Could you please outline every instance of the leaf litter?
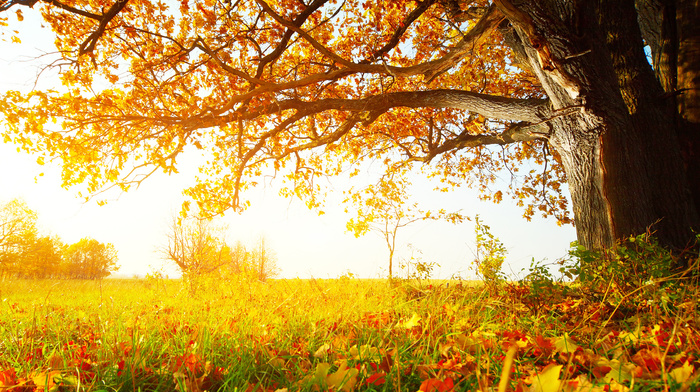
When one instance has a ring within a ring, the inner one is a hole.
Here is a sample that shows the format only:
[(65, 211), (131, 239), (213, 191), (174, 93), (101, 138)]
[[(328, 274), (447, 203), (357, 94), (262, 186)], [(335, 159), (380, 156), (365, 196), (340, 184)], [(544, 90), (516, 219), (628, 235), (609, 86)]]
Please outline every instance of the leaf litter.
[[(685, 304), (676, 315), (659, 316), (642, 313), (616, 320), (610, 312), (594, 319), (590, 316), (600, 311), (600, 303), (573, 297), (533, 310), (515, 297), (487, 292), (484, 287), (458, 284), (449, 288), (434, 286), (422, 289), (426, 294), (418, 299), (406, 294), (410, 286), (392, 287), (380, 281), (356, 282), (346, 288), (340, 280), (315, 281), (314, 285), (324, 285), (323, 295), (330, 301), (318, 301), (319, 290), (290, 290), (290, 286), (310, 287), (303, 281), (292, 282), (278, 281), (250, 289), (256, 304), (242, 302), (231, 293), (213, 292), (199, 299), (178, 294), (168, 299), (142, 287), (140, 300), (132, 294), (138, 282), (112, 282), (115, 301), (95, 307), (96, 292), (84, 293), (83, 299), (51, 300), (3, 293), (3, 307), (15, 309), (0, 316), (2, 343), (0, 354), (0, 391), (41, 391), (170, 390), (194, 392), (223, 390), (260, 391), (471, 391), (564, 392), (587, 391), (693, 391), (700, 387), (699, 344), (695, 304)], [(276, 309), (281, 301), (297, 304), (286, 311), (266, 314), (265, 309)], [(353, 289), (372, 295), (349, 296)]]

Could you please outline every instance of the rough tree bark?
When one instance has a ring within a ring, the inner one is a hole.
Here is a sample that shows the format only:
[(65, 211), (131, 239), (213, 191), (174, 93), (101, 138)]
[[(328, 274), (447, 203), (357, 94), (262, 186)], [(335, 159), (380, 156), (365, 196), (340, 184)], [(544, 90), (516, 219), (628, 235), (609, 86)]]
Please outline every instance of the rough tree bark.
[(677, 110), (673, 112), (673, 120), (678, 136), (685, 167), (696, 210), (700, 211), (700, 89), (698, 85), (700, 81), (700, 26), (697, 22), (700, 17), (700, 11), (696, 1), (682, 0), (636, 0), (636, 5), (641, 32), (645, 42), (649, 46), (655, 74), (665, 92), (664, 97)]
[(589, 248), (609, 247), (619, 238), (645, 231), (650, 225), (664, 244), (679, 248), (685, 247), (693, 236), (690, 227), (698, 227), (698, 212), (693, 202), (674, 122), (674, 108), (646, 60), (633, 0), (587, 1), (495, 1), (515, 28), (529, 65), (542, 83), (554, 110), (579, 109), (571, 114), (554, 118), (548, 122), (551, 128), (549, 141), (561, 155), (571, 192), (579, 242)]

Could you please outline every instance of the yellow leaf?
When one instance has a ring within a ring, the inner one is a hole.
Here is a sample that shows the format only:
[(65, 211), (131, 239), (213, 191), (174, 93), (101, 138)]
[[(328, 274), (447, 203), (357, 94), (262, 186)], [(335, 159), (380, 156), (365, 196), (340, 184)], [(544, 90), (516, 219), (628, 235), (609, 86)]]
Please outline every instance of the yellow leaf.
[(532, 392), (558, 392), (561, 382), (559, 379), (559, 376), (563, 365), (550, 364), (543, 369), (542, 372), (537, 375), (529, 391)]
[(694, 366), (689, 363), (687, 360), (681, 367), (674, 369), (669, 372), (670, 377), (678, 383), (681, 384), (686, 382), (690, 377), (694, 371)]
[(556, 339), (554, 343), (557, 352), (564, 353), (572, 353), (576, 351), (579, 347), (569, 336), (566, 332), (562, 337)]
[(498, 203), (500, 203), (502, 200), (502, 190), (501, 192), (500, 190), (493, 194), (493, 200)]
[(415, 312), (412, 317), (408, 320), (400, 324), (400, 327), (407, 329), (411, 329), (420, 325), (419, 323), (421, 319)]
[(619, 383), (623, 383), (631, 381), (634, 377), (635, 365), (632, 363), (626, 362), (622, 362), (618, 360), (611, 360), (606, 363), (611, 369), (603, 378), (603, 382), (610, 382), (614, 381)]
[(618, 339), (622, 342), (623, 342), (627, 341), (631, 343), (635, 343), (640, 339), (641, 331), (641, 326), (638, 322), (638, 324), (635, 331), (633, 332), (626, 331), (622, 331), (619, 335)]
[(358, 370), (354, 368), (347, 368), (346, 362), (343, 362), (337, 371), (326, 378), (327, 385), (331, 390), (348, 392), (352, 391), (357, 381)]
[(325, 380), (326, 378), (331, 365), (327, 363), (319, 363), (316, 368), (316, 370), (314, 375), (314, 379), (317, 383), (318, 382)]
[(348, 350), (353, 359), (358, 360), (366, 360), (374, 358), (381, 355), (381, 354), (377, 348), (367, 345), (363, 345), (358, 348), (355, 344)]
[(37, 375), (32, 377), (32, 380), (36, 386), (38, 390), (53, 392), (58, 390), (58, 386), (55, 379), (60, 377), (60, 371), (50, 371), (48, 372), (42, 372)]
[(313, 354), (315, 358), (320, 358), (326, 356), (331, 347), (328, 343), (327, 343), (323, 345)]

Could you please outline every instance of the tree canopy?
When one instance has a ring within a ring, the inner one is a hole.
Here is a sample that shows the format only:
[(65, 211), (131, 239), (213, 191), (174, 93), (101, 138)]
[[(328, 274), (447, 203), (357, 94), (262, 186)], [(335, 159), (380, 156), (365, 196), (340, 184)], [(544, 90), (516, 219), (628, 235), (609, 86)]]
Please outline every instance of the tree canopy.
[[(303, 197), (312, 208), (323, 200), (319, 177), (358, 171), (364, 161), (381, 162), (392, 177), (409, 171), (414, 163), (423, 163), (429, 176), (438, 176), (446, 186), (477, 186), (486, 198), (499, 202), (506, 193), (518, 200), (527, 219), (540, 212), (567, 224), (575, 218), (580, 240), (587, 246), (603, 246), (657, 222), (668, 243), (682, 246), (698, 218), (690, 174), (698, 158), (686, 136), (696, 137), (696, 87), (697, 56), (683, 51), (699, 36), (686, 22), (699, 12), (689, 1), (633, 0), (572, 1), (460, 0), (389, 1), (337, 0), (214, 0), (173, 2), (134, 0), (100, 1), (0, 0), (0, 12), (33, 7), (56, 34), (56, 55), (47, 65), (58, 67), (62, 87), (23, 94), (12, 90), (0, 98), (0, 109), (8, 126), (4, 138), (63, 162), (65, 186), (84, 184), (89, 195), (113, 185), (128, 189), (156, 171), (176, 172), (179, 158), (189, 147), (207, 151), (207, 162), (201, 168), (198, 182), (185, 191), (208, 216), (248, 206), (244, 191), (259, 182), (262, 175), (282, 176), (287, 184), (283, 194)], [(644, 42), (651, 47), (653, 70), (643, 52)], [(507, 179), (504, 189), (493, 188), (498, 175)], [(568, 182), (573, 208), (562, 190)]]
[(83, 238), (78, 242), (66, 247), (65, 254), (65, 270), (64, 275), (70, 278), (77, 279), (101, 279), (120, 269), (117, 264), (118, 259), (116, 250), (112, 244), (104, 244), (92, 238)]

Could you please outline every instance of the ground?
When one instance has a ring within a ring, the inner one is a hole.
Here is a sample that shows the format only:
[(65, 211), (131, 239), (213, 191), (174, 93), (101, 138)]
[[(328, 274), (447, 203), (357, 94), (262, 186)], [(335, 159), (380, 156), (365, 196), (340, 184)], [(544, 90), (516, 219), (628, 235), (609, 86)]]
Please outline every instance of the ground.
[(297, 391), (543, 391), (688, 391), (700, 388), (700, 349), (696, 294), (680, 287), (678, 292), (657, 287), (652, 292), (686, 296), (674, 298), (673, 304), (629, 303), (610, 293), (600, 299), (569, 284), (537, 289), (535, 280), (486, 284), (478, 282), (335, 279), (252, 281), (243, 279), (224, 281), (201, 280), (194, 285), (175, 280), (150, 279), (143, 280), (61, 281), (28, 281), (4, 280), (0, 294), (0, 391)]

